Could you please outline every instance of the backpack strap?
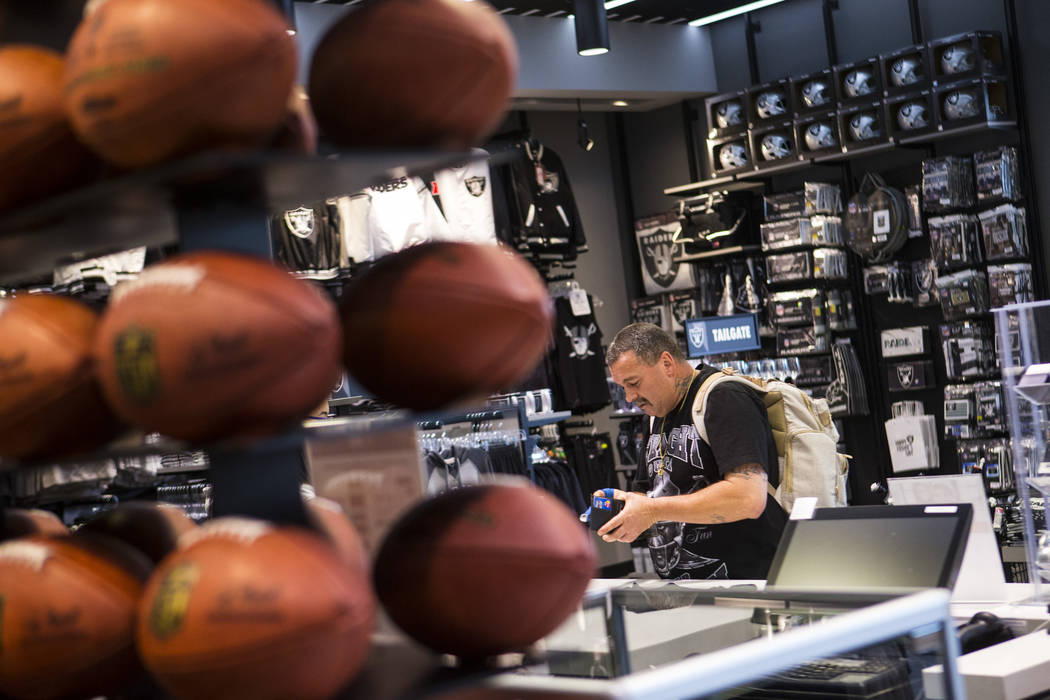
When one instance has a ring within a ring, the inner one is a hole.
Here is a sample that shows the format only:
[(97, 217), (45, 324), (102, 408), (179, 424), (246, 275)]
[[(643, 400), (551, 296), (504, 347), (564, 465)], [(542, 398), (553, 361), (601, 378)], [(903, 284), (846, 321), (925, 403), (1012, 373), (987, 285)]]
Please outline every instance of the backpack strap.
[[(704, 419), (708, 399), (711, 391), (720, 383), (727, 381), (742, 383), (763, 396), (767, 391), (763, 381), (759, 379), (739, 374), (733, 368), (724, 368), (707, 377), (701, 384), (696, 394), (692, 408), (692, 416), (694, 425), (702, 439), (710, 445)], [(776, 491), (767, 479), (767, 491), (771, 496), (776, 497)]]

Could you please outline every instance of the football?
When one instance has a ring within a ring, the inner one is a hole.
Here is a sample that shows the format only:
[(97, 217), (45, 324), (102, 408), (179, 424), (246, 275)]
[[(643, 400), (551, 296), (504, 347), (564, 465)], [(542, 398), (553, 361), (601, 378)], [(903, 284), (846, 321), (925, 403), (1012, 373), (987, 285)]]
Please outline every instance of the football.
[(198, 527), (178, 506), (140, 501), (129, 501), (96, 516), (82, 525), (77, 531), (75, 537), (87, 533), (103, 534), (115, 538), (136, 549), (144, 555), (155, 565), (176, 548), (180, 536)]
[(0, 455), (17, 458), (42, 458), (72, 453), (100, 445), (115, 435), (120, 424), (107, 407), (95, 378), (91, 351), (98, 323), (97, 315), (86, 305), (68, 298), (47, 294), (33, 294), (0, 300)]
[(221, 517), (182, 539), (179, 548), (156, 569), (142, 600), (137, 630), (138, 646), (143, 661), (158, 681), (177, 697), (258, 700), (288, 698), (307, 700), (330, 698), (353, 678), (364, 662), (369, 649), (375, 606), (365, 573), (347, 566), (341, 556), (318, 536), (298, 527), (277, 528), (262, 521)]
[(12, 540), (0, 544), (0, 596), (4, 602), (0, 633), (0, 691), (5, 697), (28, 698), (92, 697), (118, 691), (139, 669), (134, 646), (134, 622), (142, 587), (148, 575), (148, 564), (138, 553), (117, 542), (99, 536), (85, 537), (34, 537)]
[(481, 144), (502, 121), (516, 78), (518, 61), (514, 39), (502, 18), (487, 3), (456, 0), (388, 0), (363, 4), (331, 26), (316, 48), (312, 59), (308, 88), (319, 125), (332, 142), (349, 147), (437, 147), (455, 149)]
[(537, 272), (521, 257), (500, 246), (432, 241), (381, 258), (373, 267), (349, 281), (341, 301), (346, 366), (351, 375), (381, 400), (417, 410), (433, 409), (454, 402), (482, 397), (508, 387), (534, 369), (550, 343), (553, 320), (549, 295)]
[(341, 338), (336, 308), (318, 288), (296, 279), (267, 260), (233, 253), (201, 252), (182, 255), (146, 269), (137, 279), (117, 285), (101, 321), (93, 349), (104, 394), (114, 409), (130, 423), (180, 439), (195, 440), (258, 436), (277, 432), (306, 416), (327, 397), (340, 371)]
[(296, 72), (296, 43), (287, 22), (274, 3), (258, 0), (107, 0), (85, 16), (68, 45), (63, 84), (65, 112), (80, 139), (110, 163), (126, 168), (146, 166), (203, 149), (224, 148), (255, 148), (263, 145), (274, 135), (286, 114), (286, 105)]
[(414, 639), (436, 651), (467, 657), (483, 657), (522, 649), (552, 631), (577, 608), (597, 565), (590, 532), (564, 504), (547, 492), (524, 482), (520, 485), (498, 484), (460, 488), (420, 503), (397, 522), (384, 539), (375, 563), (374, 584), (379, 600), (393, 621)]
[(0, 47), (0, 209), (15, 206), (85, 181), (97, 162), (90, 153), (75, 137), (62, 108), (62, 85), (63, 57), (53, 50), (29, 45), (9, 44)]

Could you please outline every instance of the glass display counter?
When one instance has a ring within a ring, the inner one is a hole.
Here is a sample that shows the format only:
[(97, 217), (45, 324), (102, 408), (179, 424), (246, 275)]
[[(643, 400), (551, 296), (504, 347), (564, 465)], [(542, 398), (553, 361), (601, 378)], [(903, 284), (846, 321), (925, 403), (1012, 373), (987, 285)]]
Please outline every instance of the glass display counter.
[(881, 592), (781, 594), (754, 590), (754, 586), (714, 588), (663, 582), (596, 581), (577, 612), (559, 628), (506, 668), (457, 666), (381, 634), (366, 671), (344, 697), (413, 697), (449, 700), (573, 698), (583, 699), (760, 698), (877, 698), (881, 700), (907, 700), (923, 697), (922, 668), (943, 663), (942, 698), (965, 698), (956, 667), (958, 650), (947, 590), (935, 589), (891, 595)]

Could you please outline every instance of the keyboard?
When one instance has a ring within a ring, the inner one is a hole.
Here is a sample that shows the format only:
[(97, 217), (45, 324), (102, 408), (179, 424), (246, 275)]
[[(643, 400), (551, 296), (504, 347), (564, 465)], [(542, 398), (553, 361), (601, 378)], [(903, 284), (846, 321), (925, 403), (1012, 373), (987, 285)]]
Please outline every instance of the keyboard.
[(770, 700), (774, 698), (795, 699), (810, 699), (837, 698), (891, 700), (913, 700), (914, 696), (910, 685), (907, 664), (903, 659), (878, 659), (831, 658), (811, 661), (768, 677), (759, 685), (748, 688), (746, 693), (740, 697)]

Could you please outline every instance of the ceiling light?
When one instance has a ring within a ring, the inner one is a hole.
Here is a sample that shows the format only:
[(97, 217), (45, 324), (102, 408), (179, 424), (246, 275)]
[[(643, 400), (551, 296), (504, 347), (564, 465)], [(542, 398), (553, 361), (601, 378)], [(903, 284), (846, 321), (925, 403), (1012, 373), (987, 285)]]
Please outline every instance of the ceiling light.
[(616, 100), (612, 102), (612, 105), (618, 107), (624, 107), (629, 106), (629, 103), (623, 100)]
[(784, 1), (782, 0), (756, 0), (758, 1), (748, 3), (735, 8), (693, 20), (688, 23), (691, 26), (702, 26), (723, 20), (737, 15), (742, 14), (773, 5)]
[(601, 0), (574, 0), (574, 21), (578, 55), (585, 56), (592, 56), (607, 53), (610, 46), (608, 24), (605, 8)]
[(627, 4), (635, 0), (607, 0), (604, 4), (605, 10), (613, 9)]
[(577, 143), (582, 150), (589, 152), (594, 148), (595, 142), (590, 136), (587, 124), (583, 117), (582, 106), (581, 100), (577, 99), (578, 118), (577, 123)]

